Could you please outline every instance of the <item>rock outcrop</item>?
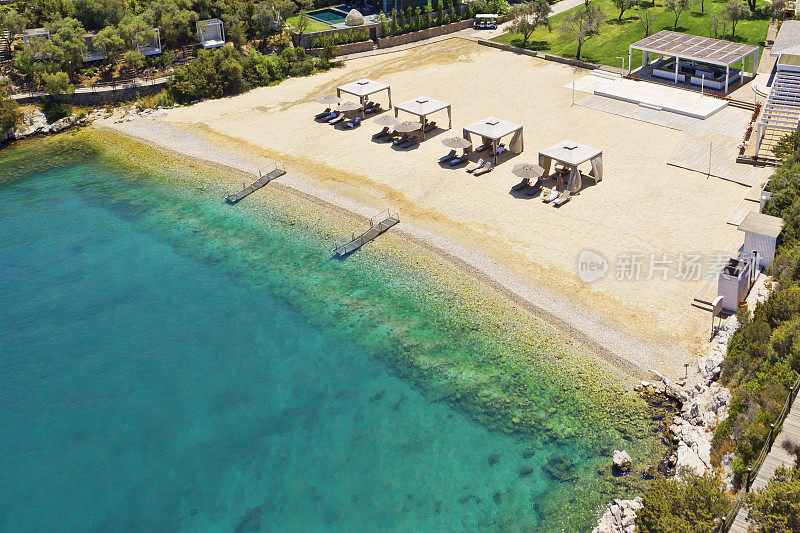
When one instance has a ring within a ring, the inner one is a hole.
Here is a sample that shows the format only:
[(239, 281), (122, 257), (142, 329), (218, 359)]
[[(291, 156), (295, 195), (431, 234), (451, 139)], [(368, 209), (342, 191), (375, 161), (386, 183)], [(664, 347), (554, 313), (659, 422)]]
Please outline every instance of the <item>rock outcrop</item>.
[(613, 455), (613, 464), (615, 469), (619, 472), (626, 472), (630, 469), (632, 462), (631, 458), (627, 452), (623, 450), (614, 450)]
[(354, 26), (359, 26), (364, 25), (364, 18), (362, 14), (356, 9), (352, 9), (347, 15), (345, 19), (345, 25), (349, 27)]
[(592, 531), (592, 533), (634, 533), (635, 529), (635, 524), (636, 512), (642, 508), (642, 498), (638, 497), (632, 500), (624, 500), (616, 499), (606, 507), (606, 510), (598, 522), (598, 524)]

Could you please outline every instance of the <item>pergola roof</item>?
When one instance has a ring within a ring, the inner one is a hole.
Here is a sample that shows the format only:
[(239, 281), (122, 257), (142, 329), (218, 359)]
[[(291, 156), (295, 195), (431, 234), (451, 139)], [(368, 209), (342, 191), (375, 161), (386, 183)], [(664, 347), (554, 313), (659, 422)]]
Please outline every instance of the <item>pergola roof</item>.
[(777, 238), (784, 226), (784, 221), (780, 218), (751, 211), (740, 224), (737, 228), (741, 231), (753, 233), (773, 238)]
[(800, 53), (800, 20), (784, 20), (770, 50), (770, 56), (779, 56), (782, 54), (796, 54)]
[(630, 48), (699, 61), (716, 65), (729, 66), (754, 53), (758, 53), (759, 48), (755, 46), (730, 42), (722, 40), (692, 35), (666, 30), (662, 30), (655, 34), (645, 38), (630, 45)]
[(337, 91), (343, 92), (360, 97), (365, 97), (382, 90), (388, 89), (389, 85), (369, 79), (362, 79), (357, 81), (338, 86)]
[(522, 125), (491, 116), (464, 128), (465, 131), (478, 135), (485, 138), (496, 140), (522, 129)]
[(569, 140), (564, 140), (555, 145), (540, 151), (540, 154), (568, 165), (575, 166), (580, 164), (602, 154), (601, 150)]
[(434, 99), (424, 96), (420, 96), (416, 98), (399, 104), (395, 106), (396, 110), (401, 110), (422, 117), (427, 115), (450, 107), (450, 104), (445, 102)]

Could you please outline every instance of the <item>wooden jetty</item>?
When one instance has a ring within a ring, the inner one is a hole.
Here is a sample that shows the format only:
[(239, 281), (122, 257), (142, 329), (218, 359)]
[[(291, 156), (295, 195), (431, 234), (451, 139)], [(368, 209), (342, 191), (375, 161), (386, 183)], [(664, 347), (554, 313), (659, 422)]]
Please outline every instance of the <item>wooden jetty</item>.
[(399, 215), (387, 209), (385, 209), (366, 220), (355, 230), (347, 235), (336, 241), (333, 246), (333, 251), (340, 257), (346, 256), (386, 231), (393, 226), (399, 223)]
[(225, 193), (224, 200), (230, 203), (235, 203), (267, 184), (272, 180), (285, 174), (285, 167), (279, 163), (275, 162), (268, 166), (260, 168), (259, 170), (247, 179), (231, 188)]
[[(795, 465), (795, 456), (789, 452), (783, 447), (783, 443), (787, 440), (794, 443), (800, 442), (800, 402), (795, 401), (800, 388), (800, 377), (793, 386), (781, 412), (777, 419), (776, 424), (772, 424), (767, 442), (762, 452), (756, 459), (754, 463), (755, 473), (748, 469), (748, 473), (743, 481), (744, 487), (736, 503), (720, 529), (721, 532), (748, 533), (749, 527), (747, 520), (747, 509), (742, 505), (745, 494), (751, 490), (758, 490), (764, 488), (780, 466), (790, 469)], [(775, 432), (777, 428), (781, 429), (779, 433)]]

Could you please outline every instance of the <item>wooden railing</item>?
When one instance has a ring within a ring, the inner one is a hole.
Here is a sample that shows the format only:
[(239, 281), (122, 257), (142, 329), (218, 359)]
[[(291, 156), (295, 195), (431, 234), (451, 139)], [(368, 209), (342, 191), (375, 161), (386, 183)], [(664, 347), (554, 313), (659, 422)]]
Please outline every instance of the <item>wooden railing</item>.
[[(392, 218), (392, 211), (387, 208), (375, 214), (371, 217), (367, 219), (357, 228), (353, 231), (334, 242), (332, 249), (335, 251), (342, 247), (343, 245), (351, 243), (364, 238), (370, 229), (380, 224), (387, 219)], [(395, 219), (397, 214), (395, 212)]]
[(752, 485), (755, 480), (759, 470), (770, 451), (775, 439), (780, 432), (781, 426), (791, 409), (794, 401), (800, 389), (800, 375), (796, 382), (790, 389), (789, 394), (775, 423), (771, 424), (768, 438), (764, 446), (759, 454), (748, 469), (742, 481), (742, 489), (738, 497), (733, 506), (717, 531), (721, 533), (727, 533), (732, 525)]

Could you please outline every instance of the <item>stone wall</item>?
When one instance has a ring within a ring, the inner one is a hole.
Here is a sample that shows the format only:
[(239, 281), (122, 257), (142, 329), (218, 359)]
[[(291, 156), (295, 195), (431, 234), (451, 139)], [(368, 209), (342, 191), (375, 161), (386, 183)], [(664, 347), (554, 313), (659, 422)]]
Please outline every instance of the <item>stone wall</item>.
[(477, 39), (477, 42), (482, 45), (516, 53), (521, 54), (570, 65), (575, 67), (593, 70), (601, 67), (601, 65), (584, 61), (536, 51), (521, 48), (510, 45), (482, 39)]
[[(352, 43), (337, 46), (338, 50), (337, 56), (345, 55), (362, 52), (373, 50), (375, 47), (375, 43), (371, 40), (362, 42)], [(317, 58), (321, 53), (323, 48), (306, 49), (306, 53)]]
[(471, 18), (466, 20), (409, 33), (406, 34), (376, 39), (379, 48), (384, 48), (402, 45), (451, 33), (472, 27), (474, 20)]
[[(129, 101), (133, 101), (141, 97), (151, 95), (157, 93), (166, 87), (166, 80), (134, 86), (119, 87), (115, 89), (107, 87), (100, 88), (94, 91), (79, 89), (71, 96), (71, 103), (75, 105), (86, 106), (96, 106), (111, 103), (116, 103)], [(48, 96), (40, 92), (20, 95), (13, 98), (21, 105), (39, 102)]]
[(354, 30), (369, 30), (370, 40), (374, 40), (380, 36), (380, 23), (360, 26), (327, 30), (310, 33), (305, 33), (301, 36), (295, 33), (292, 33), (292, 38), (294, 46), (308, 49), (310, 45), (311, 40), (320, 37), (325, 37), (334, 36), (341, 33), (346, 34)]

